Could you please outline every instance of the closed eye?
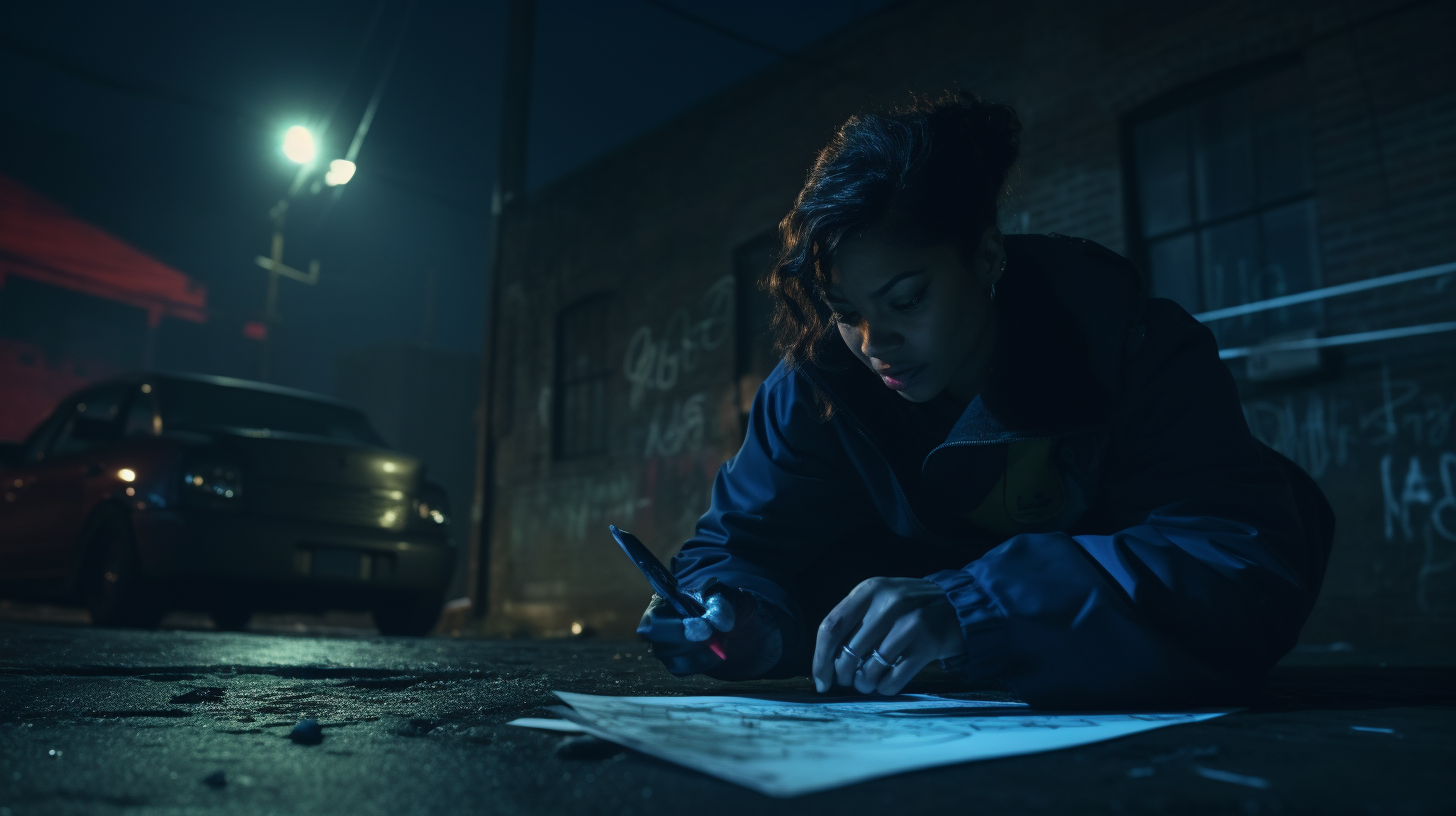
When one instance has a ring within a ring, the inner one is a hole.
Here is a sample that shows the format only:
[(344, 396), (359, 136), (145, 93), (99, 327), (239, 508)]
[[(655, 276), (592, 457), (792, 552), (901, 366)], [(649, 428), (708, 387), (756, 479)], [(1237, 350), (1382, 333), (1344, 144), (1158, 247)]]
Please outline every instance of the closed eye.
[(921, 304), (927, 289), (923, 289), (908, 300), (900, 303), (890, 303), (891, 308), (900, 311), (908, 311), (913, 309)]

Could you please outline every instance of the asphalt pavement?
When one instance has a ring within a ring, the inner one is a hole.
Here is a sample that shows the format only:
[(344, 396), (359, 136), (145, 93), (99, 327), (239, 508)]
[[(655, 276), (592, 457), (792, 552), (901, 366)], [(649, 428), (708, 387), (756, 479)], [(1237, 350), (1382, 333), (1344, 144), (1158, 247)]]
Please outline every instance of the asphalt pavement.
[[(552, 689), (601, 694), (701, 694), (809, 690), (806, 681), (736, 684), (668, 676), (641, 644), (583, 640), (529, 641), (258, 634), (176, 630), (138, 631), (0, 622), (0, 816), (63, 813), (303, 813), (680, 814), (929, 813), (1241, 813), (1456, 813), (1456, 788), (1448, 784), (1456, 759), (1456, 668), (1291, 665), (1280, 668), (1259, 707), (1207, 722), (1164, 729), (1081, 748), (912, 773), (789, 800), (773, 799), (662, 761), (600, 743), (562, 749), (562, 735), (504, 726), (518, 716), (551, 716)], [(322, 740), (314, 745), (289, 739), (304, 718), (321, 724)], [(931, 680), (919, 690), (945, 692), (951, 688)]]

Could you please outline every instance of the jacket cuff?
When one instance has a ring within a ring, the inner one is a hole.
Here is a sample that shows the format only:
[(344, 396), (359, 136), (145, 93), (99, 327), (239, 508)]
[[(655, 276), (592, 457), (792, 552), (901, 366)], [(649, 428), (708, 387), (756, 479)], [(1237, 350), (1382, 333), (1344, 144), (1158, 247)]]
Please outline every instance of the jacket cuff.
[(966, 648), (966, 654), (942, 662), (946, 672), (959, 674), (969, 682), (995, 678), (1003, 673), (1009, 658), (1010, 648), (1005, 615), (995, 601), (967, 570), (946, 570), (927, 576), (928, 580), (940, 586), (955, 609), (959, 620)]

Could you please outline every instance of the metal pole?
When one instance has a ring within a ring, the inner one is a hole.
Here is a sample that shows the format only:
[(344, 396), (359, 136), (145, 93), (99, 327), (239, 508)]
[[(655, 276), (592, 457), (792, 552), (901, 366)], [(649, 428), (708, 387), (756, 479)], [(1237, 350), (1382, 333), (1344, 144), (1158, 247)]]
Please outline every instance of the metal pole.
[(271, 251), (271, 266), (268, 272), (268, 280), (264, 316), (264, 334), (262, 348), (260, 371), (260, 380), (267, 383), (270, 373), (270, 362), (275, 323), (277, 322), (277, 308), (279, 281), (279, 270), (282, 266), (283, 244), (283, 230), (287, 207), (287, 199), (280, 201), (270, 213), (274, 224)]
[(509, 217), (524, 203), (532, 50), (534, 32), (535, 0), (511, 0), (509, 16), (497, 180), (492, 198), (486, 288), (486, 321), (483, 346), (474, 494), (472, 504), (467, 585), (472, 615), (478, 617), (486, 614), (490, 587), (490, 550), (493, 513), (496, 450), (494, 420), (496, 396), (494, 387), (496, 338), (500, 280), (504, 255), (502, 246)]

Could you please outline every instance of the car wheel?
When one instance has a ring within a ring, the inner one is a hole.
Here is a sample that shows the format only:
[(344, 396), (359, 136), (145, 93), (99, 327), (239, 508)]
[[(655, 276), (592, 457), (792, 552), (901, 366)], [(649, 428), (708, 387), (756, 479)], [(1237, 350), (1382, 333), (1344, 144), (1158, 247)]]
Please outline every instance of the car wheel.
[(253, 613), (248, 609), (237, 607), (222, 607), (210, 611), (210, 615), (217, 630), (224, 631), (243, 631), (247, 629)]
[(382, 634), (420, 636), (428, 634), (434, 629), (443, 609), (443, 598), (436, 596), (402, 598), (376, 606), (372, 611), (376, 626)]
[(146, 581), (129, 527), (122, 518), (112, 515), (100, 518), (89, 540), (93, 566), (88, 577), (86, 598), (93, 624), (99, 626), (153, 628), (159, 623), (166, 610), (158, 601)]

